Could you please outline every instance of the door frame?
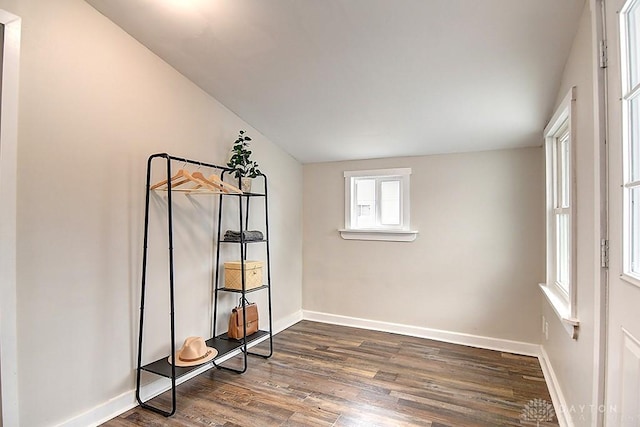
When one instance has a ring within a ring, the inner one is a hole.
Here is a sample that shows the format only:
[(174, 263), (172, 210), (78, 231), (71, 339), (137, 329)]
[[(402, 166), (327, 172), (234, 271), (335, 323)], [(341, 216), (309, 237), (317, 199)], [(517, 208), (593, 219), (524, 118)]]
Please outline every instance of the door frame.
[(605, 406), (606, 374), (607, 335), (608, 315), (607, 309), (608, 291), (608, 241), (609, 237), (608, 210), (608, 151), (607, 136), (608, 132), (607, 109), (607, 75), (606, 52), (606, 29), (605, 0), (590, 0), (593, 56), (593, 62), (594, 126), (594, 163), (595, 173), (597, 177), (594, 190), (594, 200), (595, 226), (594, 235), (598, 237), (599, 245), (594, 245), (594, 259), (599, 259), (601, 263), (595, 263), (594, 270), (595, 283), (594, 296), (594, 344), (593, 348), (594, 372), (592, 395), (592, 401), (596, 406), (596, 410), (592, 412), (594, 416), (592, 426), (604, 426), (604, 412), (599, 409)]
[[(616, 405), (623, 403), (623, 389), (626, 377), (621, 368), (625, 363), (624, 350), (633, 350), (625, 345), (625, 338), (630, 338), (630, 344), (637, 346), (639, 333), (635, 312), (629, 313), (625, 303), (630, 298), (637, 298), (637, 280), (627, 274), (627, 267), (625, 260), (627, 230), (625, 226), (625, 216), (629, 214), (625, 205), (624, 187), (627, 179), (624, 175), (626, 146), (625, 137), (627, 123), (624, 122), (624, 111), (623, 100), (629, 83), (623, 81), (628, 77), (622, 75), (629, 71), (622, 58), (629, 57), (624, 45), (627, 35), (622, 34), (622, 12), (627, 6), (629, 0), (607, 1), (606, 19), (607, 33), (611, 38), (609, 41), (612, 48), (609, 62), (612, 66), (609, 70), (607, 90), (611, 91), (607, 97), (608, 119), (609, 155), (609, 225), (611, 237), (615, 244), (611, 245), (613, 257), (611, 267), (615, 269), (610, 273), (607, 306), (607, 333), (606, 352), (607, 358), (605, 384), (605, 412), (607, 425), (622, 425), (625, 421), (625, 407), (620, 408)], [(633, 359), (637, 359), (637, 354), (632, 354)]]
[(1, 411), (0, 426), (19, 426), (17, 338), (16, 258), (17, 178), (18, 112), (19, 65), (21, 34), (21, 19), (17, 16), (0, 9), (0, 29), (3, 33), (2, 42), (2, 54), (0, 68), (0, 201), (0, 275), (0, 407)]

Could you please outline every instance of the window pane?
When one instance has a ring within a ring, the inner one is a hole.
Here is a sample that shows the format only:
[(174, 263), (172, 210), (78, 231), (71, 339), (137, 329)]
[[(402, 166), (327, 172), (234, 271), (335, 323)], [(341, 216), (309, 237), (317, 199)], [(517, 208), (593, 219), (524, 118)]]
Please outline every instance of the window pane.
[(569, 292), (569, 263), (570, 259), (569, 246), (569, 214), (556, 214), (556, 283), (568, 294)]
[(552, 145), (552, 177), (553, 181), (552, 186), (553, 203), (553, 207), (556, 208), (560, 207), (561, 203), (560, 198), (561, 198), (559, 189), (560, 187), (559, 183), (561, 179), (560, 167), (560, 163), (561, 163), (559, 158), (560, 152), (557, 138), (554, 136), (555, 139)]
[(630, 262), (630, 272), (635, 274), (640, 275), (640, 187), (635, 187), (626, 191), (630, 192), (629, 196), (630, 222), (629, 236)]
[(640, 53), (640, 43), (635, 42), (640, 38), (640, 4), (636, 3), (627, 13), (628, 39), (627, 38), (629, 53), (628, 62), (629, 60), (629, 80), (630, 88), (635, 87), (640, 81), (640, 69), (639, 65)]
[(560, 207), (564, 208), (569, 207), (569, 188), (570, 178), (569, 171), (570, 165), (569, 158), (570, 160), (569, 147), (569, 135), (568, 132), (559, 139), (559, 165), (560, 169), (559, 173), (560, 181), (559, 185), (560, 199)]
[(565, 123), (562, 128), (554, 137), (552, 157), (553, 171), (553, 204), (555, 208), (566, 208), (570, 206), (570, 136), (568, 127)]
[(355, 228), (370, 228), (375, 226), (375, 179), (357, 179), (355, 182)]
[(392, 225), (397, 226), (401, 224), (400, 219), (400, 181), (382, 181), (380, 190), (381, 216), (381, 225)]
[(630, 140), (628, 141), (629, 159), (629, 173), (631, 181), (635, 181), (640, 179), (640, 103), (639, 98), (636, 97), (629, 102), (629, 136)]

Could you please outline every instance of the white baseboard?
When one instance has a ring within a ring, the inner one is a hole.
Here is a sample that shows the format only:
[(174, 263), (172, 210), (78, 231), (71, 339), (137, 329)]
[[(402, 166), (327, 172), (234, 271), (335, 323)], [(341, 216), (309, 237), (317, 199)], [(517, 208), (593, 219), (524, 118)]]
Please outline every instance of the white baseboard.
[(68, 420), (56, 425), (58, 427), (77, 427), (96, 426), (105, 422), (114, 417), (131, 409), (137, 405), (134, 391), (128, 391), (106, 402)]
[[(540, 361), (552, 398), (555, 409), (566, 408), (566, 402), (561, 392), (556, 378), (545, 351), (541, 346), (529, 343), (440, 330), (351, 317), (305, 310), (301, 310), (275, 321), (273, 325), (274, 335), (284, 330), (302, 320), (307, 320), (399, 334), (500, 351), (538, 357)], [(59, 427), (77, 427), (96, 426), (122, 414), (136, 406), (135, 390), (131, 390), (116, 397), (62, 423), (58, 424)], [(166, 378), (162, 378), (142, 387), (141, 394), (145, 400), (158, 395), (170, 389), (171, 385), (170, 380)], [(178, 385), (212, 368), (210, 363), (177, 380)], [(574, 427), (563, 411), (559, 411), (557, 415), (560, 427)], [(226, 356), (225, 360), (239, 354), (239, 351)], [(257, 341), (251, 344), (256, 345), (262, 341)]]
[[(91, 427), (99, 425), (137, 406), (138, 404), (135, 398), (135, 389), (126, 392), (81, 414), (74, 417), (57, 425), (59, 427)], [(167, 378), (161, 378), (141, 387), (141, 396), (145, 401), (166, 391), (171, 388), (171, 381)], [(274, 321), (273, 328), (274, 335), (288, 328), (303, 319), (303, 312), (300, 310), (280, 319)], [(176, 384), (180, 384), (212, 368), (213, 364), (208, 363), (177, 380)], [(240, 354), (240, 349), (218, 360), (221, 363), (239, 354)], [(249, 346), (252, 347), (267, 339), (268, 335), (263, 338), (254, 342)]]
[(540, 363), (546, 383), (548, 387), (556, 413), (557, 420), (560, 427), (575, 427), (566, 410), (567, 404), (544, 347), (540, 345), (528, 343), (447, 331), (364, 319), (303, 310), (303, 318), (307, 320), (393, 333), (482, 348), (524, 355), (537, 357)]
[(273, 327), (274, 331), (274, 335), (279, 333), (297, 323), (303, 319), (303, 310), (298, 311), (293, 313), (289, 315), (274, 322)]
[(457, 344), (536, 357), (540, 356), (540, 345), (523, 342), (441, 330), (372, 320), (311, 311), (303, 310), (303, 319), (308, 320), (372, 330), (394, 333), (402, 335), (412, 336)]
[(543, 346), (541, 346), (539, 360), (552, 400), (552, 402), (556, 411), (556, 417), (560, 427), (574, 427), (574, 424), (570, 417), (566, 408), (568, 408), (566, 400), (562, 392), (556, 375), (551, 364), (547, 353)]

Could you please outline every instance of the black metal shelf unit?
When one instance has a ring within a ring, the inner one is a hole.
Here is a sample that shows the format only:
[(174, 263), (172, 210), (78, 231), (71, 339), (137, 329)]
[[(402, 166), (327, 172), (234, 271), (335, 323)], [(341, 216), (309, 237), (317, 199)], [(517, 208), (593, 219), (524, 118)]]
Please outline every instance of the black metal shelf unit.
[[(268, 320), (269, 324), (268, 335), (268, 353), (252, 353), (247, 350), (247, 341), (253, 341), (255, 333), (244, 340), (243, 352), (243, 364), (241, 369), (219, 366), (219, 368), (241, 373), (245, 372), (247, 368), (247, 354), (268, 358), (272, 356), (273, 352), (271, 280), (269, 233), (268, 198), (268, 181), (266, 175), (261, 174), (254, 179), (262, 178), (263, 193), (244, 192), (243, 194), (220, 194), (218, 208), (216, 262), (217, 268), (215, 272), (214, 285), (215, 301), (213, 319), (213, 330), (216, 331), (218, 315), (218, 293), (240, 293), (243, 309), (247, 301), (246, 294), (267, 289), (268, 293)], [(221, 285), (220, 265), (221, 243), (239, 245), (240, 252), (241, 289), (228, 289)], [(266, 259), (266, 284), (252, 289), (246, 289), (246, 279), (245, 264), (247, 260), (248, 244), (264, 243)], [(239, 241), (231, 241), (222, 239), (222, 224), (223, 208), (227, 199), (237, 199), (238, 209)], [(264, 202), (264, 238), (259, 240), (245, 240), (244, 231), (249, 229), (250, 207), (250, 201), (255, 198)], [(228, 339), (225, 333), (216, 337), (220, 339)], [(246, 337), (246, 322), (243, 322), (244, 333)], [(222, 172), (222, 179), (228, 170)], [(240, 179), (238, 181), (240, 187)], [(257, 331), (261, 333), (265, 331)]]
[[(219, 193), (216, 251), (213, 288), (214, 310), (212, 322), (212, 331), (215, 336), (217, 323), (219, 292), (232, 292), (241, 294), (243, 306), (246, 302), (246, 294), (264, 290), (268, 291), (268, 330), (261, 330), (241, 340), (228, 339), (226, 332), (206, 340), (207, 346), (215, 348), (218, 352), (217, 357), (208, 365), (241, 373), (247, 370), (247, 354), (269, 358), (273, 353), (270, 255), (269, 248), (269, 234), (267, 180), (266, 175), (260, 175), (264, 185), (264, 193), (245, 193), (241, 194)], [(142, 366), (144, 320), (148, 251), (150, 202), (152, 166), (155, 159), (162, 159), (166, 160), (168, 249), (170, 309), (170, 344), (173, 352), (176, 348), (175, 325), (175, 311), (173, 241), (172, 189), (171, 184), (172, 171), (171, 166), (172, 161), (218, 170), (221, 179), (232, 170), (222, 166), (169, 155), (164, 152), (149, 156), (147, 164), (145, 210), (140, 313), (136, 381), (136, 398), (140, 406), (168, 417), (176, 412), (176, 380), (208, 364), (189, 367), (180, 367), (167, 360), (167, 356)], [(171, 389), (172, 403), (169, 411), (153, 406), (142, 400), (140, 395), (142, 370), (171, 379)], [(235, 243), (240, 245), (242, 281), (242, 289), (237, 290), (220, 287), (220, 243)], [(267, 280), (266, 284), (252, 289), (246, 289), (245, 265), (248, 243), (265, 243)], [(238, 201), (239, 223), (241, 238), (240, 242), (220, 241), (223, 203), (227, 197), (236, 197)], [(256, 197), (264, 199), (265, 219), (265, 239), (255, 241), (245, 241), (243, 231), (247, 229), (249, 218), (249, 200)], [(233, 356), (234, 351), (242, 355), (242, 369), (234, 369), (217, 364)], [(248, 352), (248, 346), (266, 340), (270, 343), (268, 353), (263, 354)]]

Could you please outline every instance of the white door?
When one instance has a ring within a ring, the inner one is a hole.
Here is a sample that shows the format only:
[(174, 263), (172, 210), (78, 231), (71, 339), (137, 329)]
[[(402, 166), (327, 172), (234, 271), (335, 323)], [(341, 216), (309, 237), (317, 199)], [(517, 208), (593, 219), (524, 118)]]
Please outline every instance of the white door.
[(606, 414), (607, 426), (640, 426), (640, 0), (606, 0), (606, 25), (608, 49), (608, 95), (609, 193), (609, 245), (610, 249), (606, 392)]

